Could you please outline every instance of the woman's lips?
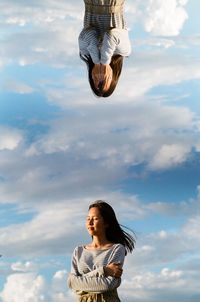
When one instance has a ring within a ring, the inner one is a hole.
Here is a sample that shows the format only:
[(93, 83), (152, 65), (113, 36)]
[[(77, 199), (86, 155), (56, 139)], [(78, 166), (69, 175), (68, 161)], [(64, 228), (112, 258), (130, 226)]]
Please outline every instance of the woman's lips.
[(94, 227), (88, 227), (89, 230), (94, 230)]

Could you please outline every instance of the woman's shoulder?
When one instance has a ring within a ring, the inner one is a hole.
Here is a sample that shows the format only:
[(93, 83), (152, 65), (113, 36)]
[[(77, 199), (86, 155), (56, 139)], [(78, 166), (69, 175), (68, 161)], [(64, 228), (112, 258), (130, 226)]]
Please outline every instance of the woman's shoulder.
[(111, 252), (110, 257), (114, 259), (124, 259), (124, 258), (126, 254), (125, 247), (124, 245), (120, 243), (116, 243), (113, 247), (112, 251)]
[(125, 252), (125, 246), (124, 245), (120, 243), (116, 243), (115, 245), (114, 243), (112, 250), (112, 254), (119, 254), (117, 253), (121, 254), (124, 254)]
[(125, 250), (125, 246), (124, 245), (120, 243), (117, 243), (114, 245), (115, 249), (121, 250)]
[(83, 246), (79, 245), (81, 246), (77, 246), (74, 248), (73, 255), (77, 256), (76, 255), (80, 254), (80, 252), (82, 252), (84, 248), (84, 246)]

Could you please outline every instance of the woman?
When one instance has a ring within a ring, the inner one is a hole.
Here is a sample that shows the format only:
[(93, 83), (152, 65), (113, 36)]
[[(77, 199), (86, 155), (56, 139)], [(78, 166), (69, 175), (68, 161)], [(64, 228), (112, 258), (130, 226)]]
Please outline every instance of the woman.
[(92, 243), (85, 246), (79, 246), (75, 248), (72, 258), (72, 268), (68, 280), (68, 284), (79, 297), (77, 302), (120, 302), (117, 292), (117, 289), (121, 283), (122, 267), (124, 262), (124, 258), (126, 254), (134, 249), (135, 241), (131, 235), (122, 230), (118, 222), (113, 209), (110, 205), (103, 201), (97, 201), (90, 205), (87, 218), (86, 227), (92, 239)]
[(131, 49), (128, 33), (123, 15), (123, 7), (125, 0), (84, 0), (85, 4), (85, 8), (84, 27), (79, 36), (79, 43), (80, 57), (87, 64), (88, 70), (88, 75), (91, 88), (95, 95), (105, 97), (111, 96), (118, 82), (122, 67), (123, 59), (124, 56), (129, 56)]

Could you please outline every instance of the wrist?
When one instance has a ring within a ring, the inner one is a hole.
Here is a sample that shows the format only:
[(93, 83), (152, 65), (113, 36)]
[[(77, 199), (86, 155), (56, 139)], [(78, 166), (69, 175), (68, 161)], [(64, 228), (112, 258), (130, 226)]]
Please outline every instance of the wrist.
[(104, 272), (105, 275), (108, 276), (108, 267), (104, 266), (103, 268)]

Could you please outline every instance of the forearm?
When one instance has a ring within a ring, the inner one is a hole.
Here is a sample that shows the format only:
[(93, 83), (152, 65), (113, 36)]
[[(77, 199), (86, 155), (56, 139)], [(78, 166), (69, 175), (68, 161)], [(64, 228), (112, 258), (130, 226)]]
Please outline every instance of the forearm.
[(97, 36), (96, 30), (92, 28), (92, 29), (83, 30), (80, 34), (79, 37), (78, 42), (79, 40), (79, 49), (81, 54), (86, 55), (84, 54), (89, 54), (91, 57), (94, 64), (98, 64), (100, 61), (100, 57), (98, 45), (99, 44)]
[(116, 40), (114, 35), (112, 35), (111, 31), (109, 31), (105, 33), (103, 39), (101, 51), (101, 63), (105, 65), (106, 65), (110, 64), (112, 56), (113, 55), (117, 45), (117, 40)]
[(91, 292), (104, 292), (115, 289), (116, 288), (120, 285), (121, 281), (121, 279), (112, 277), (94, 277), (76, 276), (74, 275), (69, 278), (68, 283), (69, 287), (73, 289), (74, 290), (79, 290)]
[(125, 56), (129, 56), (131, 52), (131, 45), (128, 33), (128, 31), (124, 29), (113, 29), (105, 33), (103, 40), (101, 52), (101, 63), (105, 65), (110, 63), (113, 54), (118, 54), (125, 57)]
[(96, 269), (82, 275), (82, 276), (87, 277), (101, 277), (105, 276), (104, 267), (102, 266), (103, 267), (99, 267)]

